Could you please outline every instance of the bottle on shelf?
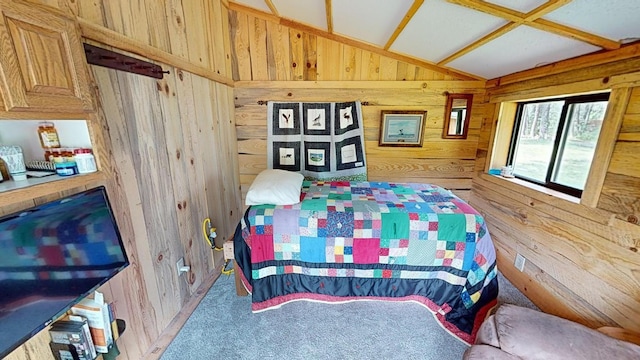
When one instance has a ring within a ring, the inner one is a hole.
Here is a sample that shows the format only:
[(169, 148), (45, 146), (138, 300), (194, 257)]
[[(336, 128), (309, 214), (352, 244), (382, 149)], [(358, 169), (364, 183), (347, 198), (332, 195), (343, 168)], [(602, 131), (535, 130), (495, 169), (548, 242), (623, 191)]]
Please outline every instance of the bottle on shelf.
[(97, 171), (97, 169), (94, 156), (91, 149), (87, 148), (80, 148), (74, 150), (74, 158), (77, 165), (78, 172), (81, 174), (85, 173), (89, 173)]
[(60, 148), (60, 143), (57, 131), (53, 122), (47, 121), (43, 121), (38, 124), (38, 133), (41, 146), (44, 150), (55, 148)]

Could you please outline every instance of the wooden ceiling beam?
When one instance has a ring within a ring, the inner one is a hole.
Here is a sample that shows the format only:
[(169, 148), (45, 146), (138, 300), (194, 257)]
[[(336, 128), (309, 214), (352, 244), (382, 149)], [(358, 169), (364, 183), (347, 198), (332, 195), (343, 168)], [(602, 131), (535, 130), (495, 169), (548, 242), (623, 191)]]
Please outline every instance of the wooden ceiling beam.
[(446, 0), (451, 3), (489, 14), (498, 17), (503, 18), (512, 22), (519, 23), (524, 21), (525, 14), (505, 7), (490, 3), (482, 1), (470, 0)]
[(264, 0), (266, 4), (269, 8), (274, 16), (279, 16), (279, 13), (276, 7), (273, 3), (272, 0)]
[[(530, 26), (543, 31), (585, 42), (608, 50), (612, 50), (620, 48), (620, 43), (594, 34), (585, 32), (574, 28), (543, 19), (541, 17), (572, 1), (570, 0), (550, 0), (544, 4), (526, 14), (501, 6), (479, 0), (447, 0), (448, 2), (486, 13), (494, 16), (501, 17), (509, 21), (516, 23)], [(478, 48), (472, 43), (468, 47)]]
[(395, 41), (400, 34), (404, 29), (408, 23), (413, 17), (418, 10), (424, 2), (424, 0), (415, 0), (405, 15), (402, 20), (384, 46), (384, 50), (388, 50)]
[(584, 42), (609, 50), (614, 50), (620, 48), (621, 44), (618, 42), (573, 28), (540, 18), (532, 22), (527, 22), (526, 24), (532, 27), (566, 37), (572, 38)]
[(533, 21), (571, 2), (573, 0), (550, 0), (536, 8), (524, 15), (523, 20), (528, 22)]
[(511, 22), (486, 35), (479, 40), (474, 42), (452, 54), (447, 57), (436, 64), (442, 66), (462, 56), (487, 43), (501, 36), (521, 25), (518, 23)]
[(333, 33), (333, 26), (332, 7), (332, 1), (330, 0), (325, 0), (326, 16), (327, 28), (329, 33)]

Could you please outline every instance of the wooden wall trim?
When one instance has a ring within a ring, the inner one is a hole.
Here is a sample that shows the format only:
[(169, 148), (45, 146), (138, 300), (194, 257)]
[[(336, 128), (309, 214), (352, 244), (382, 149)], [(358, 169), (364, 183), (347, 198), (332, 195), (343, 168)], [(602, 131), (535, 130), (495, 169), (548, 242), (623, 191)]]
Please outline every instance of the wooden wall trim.
[(548, 96), (594, 92), (620, 87), (635, 86), (640, 78), (635, 70), (640, 68), (640, 54), (626, 60), (613, 59), (610, 63), (571, 70), (563, 73), (555, 74), (497, 87), (486, 88), (490, 98), (490, 102), (511, 101), (542, 98)]
[(470, 93), (484, 93), (484, 81), (468, 81), (445, 80), (441, 81), (235, 81), (235, 88), (260, 89), (364, 89), (408, 89), (423, 90), (458, 91)]
[(187, 59), (180, 57), (133, 39), (114, 31), (99, 25), (94, 24), (84, 19), (77, 17), (76, 19), (80, 27), (81, 35), (85, 38), (122, 50), (136, 54), (140, 56), (182, 69), (188, 72), (228, 86), (234, 87), (234, 80), (209, 69), (192, 63)]
[(631, 93), (631, 88), (622, 88), (614, 89), (611, 94), (609, 99), (608, 110), (605, 116), (597, 145), (594, 154), (594, 159), (598, 159), (598, 161), (593, 161), (589, 173), (581, 199), (581, 204), (586, 206), (593, 207), (597, 206), (617, 140), (619, 131), (622, 125)]
[(604, 51), (562, 61), (520, 72), (489, 80), (486, 87), (491, 88), (524, 81), (574, 70), (608, 63), (615, 61), (623, 60), (639, 56), (640, 54), (640, 41), (632, 44), (626, 45), (618, 49), (609, 51)]

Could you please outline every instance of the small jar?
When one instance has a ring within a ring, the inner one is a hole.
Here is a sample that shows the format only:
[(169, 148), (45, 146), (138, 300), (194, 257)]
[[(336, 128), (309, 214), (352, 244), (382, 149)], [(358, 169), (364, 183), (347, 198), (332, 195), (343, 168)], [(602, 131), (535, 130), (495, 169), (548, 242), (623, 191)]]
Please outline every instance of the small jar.
[(97, 171), (97, 168), (94, 155), (92, 154), (91, 149), (85, 148), (80, 149), (76, 149), (74, 152), (74, 158), (77, 165), (78, 171), (81, 174), (95, 172)]
[(78, 174), (77, 166), (75, 162), (59, 162), (55, 164), (56, 172), (58, 175), (63, 176), (68, 176)]
[(44, 121), (39, 123), (38, 128), (38, 133), (40, 142), (43, 149), (60, 148), (60, 143), (57, 131), (53, 123), (49, 121)]

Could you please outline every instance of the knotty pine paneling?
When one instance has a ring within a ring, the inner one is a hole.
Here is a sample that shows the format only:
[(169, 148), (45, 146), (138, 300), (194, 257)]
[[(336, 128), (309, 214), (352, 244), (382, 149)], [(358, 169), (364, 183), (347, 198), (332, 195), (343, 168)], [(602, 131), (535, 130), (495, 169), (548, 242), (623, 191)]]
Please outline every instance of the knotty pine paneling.
[[(589, 206), (550, 195), (501, 178), (484, 174), (474, 177), (470, 200), (471, 204), (485, 215), (498, 250), (498, 260), (500, 271), (543, 310), (595, 327), (604, 325), (617, 326), (640, 332), (640, 278), (636, 275), (640, 264), (640, 227), (637, 220), (640, 215), (640, 164), (638, 157), (640, 150), (640, 131), (637, 120), (640, 116), (640, 88), (633, 88), (628, 101), (622, 96), (612, 105), (622, 107), (607, 110), (612, 113), (622, 113), (622, 126), (603, 126), (606, 138), (614, 138), (610, 159), (596, 159), (599, 165), (608, 160), (603, 184), (596, 194), (589, 194), (594, 206)], [(603, 74), (622, 74), (635, 72), (640, 58), (636, 58), (590, 66), (579, 62), (567, 72), (544, 76), (531, 77), (523, 73), (523, 81), (510, 81), (508, 85), (488, 88), (488, 97), (493, 101), (525, 99), (535, 93), (539, 96), (560, 95), (559, 91), (574, 93), (605, 89), (609, 78), (602, 78)], [(491, 104), (486, 104), (484, 118), (488, 120), (480, 129), (479, 153), (485, 156), (498, 151), (492, 141), (499, 110)], [(516, 253), (522, 254), (527, 260), (524, 272), (519, 272), (513, 265)], [(632, 82), (618, 86), (634, 86)], [(617, 121), (613, 116), (608, 121)]]
[[(484, 108), (483, 103), (474, 101), (468, 139), (441, 139), (444, 122), (445, 96), (442, 89), (471, 88), (475, 91), (482, 91), (482, 83), (478, 82), (475, 89), (467, 82), (456, 86), (456, 81), (443, 81), (409, 82), (392, 82), (372, 81), (362, 82), (334, 81), (303, 84), (296, 82), (266, 82), (237, 82), (235, 90), (235, 120), (240, 173), (243, 197), (257, 173), (267, 168), (267, 106), (258, 104), (259, 100), (288, 101), (344, 101), (359, 100), (368, 102), (362, 109), (369, 180), (375, 181), (418, 182), (432, 183), (451, 189), (463, 198), (467, 197), (475, 171), (477, 149)], [(381, 110), (426, 110), (427, 114), (422, 147), (380, 147), (378, 144)]]
[(636, 224), (640, 224), (640, 158), (638, 154), (640, 154), (640, 87), (636, 87), (632, 91), (620, 130), (609, 168), (598, 203), (598, 207), (613, 212), (620, 218)]
[[(229, 88), (172, 67), (170, 74), (159, 80), (92, 66), (100, 92), (106, 120), (119, 185), (126, 194), (127, 207), (131, 209), (136, 242), (136, 266), (142, 273), (145, 295), (149, 300), (143, 303), (127, 296), (126, 284), (112, 285), (113, 290), (126, 306), (126, 314), (132, 322), (132, 334), (142, 334), (146, 336), (123, 336), (119, 343), (124, 346), (130, 359), (140, 359), (216, 266), (221, 266), (220, 253), (214, 253), (202, 237), (201, 222), (208, 217), (217, 228), (219, 246), (233, 232), (241, 210), (237, 162), (228, 153), (237, 151), (228, 138), (235, 139), (235, 126), (229, 120), (233, 113)], [(191, 268), (190, 273), (178, 277), (175, 271), (175, 264), (181, 256)], [(146, 316), (152, 319), (136, 321), (138, 317)], [(136, 328), (137, 324), (151, 328)]]
[(393, 81), (436, 80), (458, 80), (453, 76), (393, 59), (303, 31), (286, 27), (244, 12), (229, 10), (229, 25), (231, 37), (231, 50), (233, 79), (243, 81), (262, 81), (266, 80), (283, 81), (331, 81), (380, 80)]
[(175, 0), (137, 0), (133, 1), (125, 0), (28, 0), (32, 2), (49, 6), (122, 34), (129, 38), (181, 57), (192, 63), (214, 71), (221, 75), (231, 77), (230, 44), (227, 34), (229, 25), (227, 17), (227, 10), (222, 0), (191, 0), (187, 1)]
[[(140, 359), (158, 350), (154, 344), (183, 307), (196, 295), (196, 290), (222, 267), (222, 252), (214, 252), (204, 240), (201, 230), (202, 221), (209, 216), (218, 233), (217, 244), (221, 245), (233, 232), (241, 215), (241, 199), (233, 105), (233, 90), (229, 87), (163, 64), (170, 73), (160, 80), (92, 66), (92, 79), (99, 105), (98, 114), (84, 114), (77, 118), (91, 118), (94, 147), (101, 171), (95, 178), (97, 182), (106, 184), (131, 264), (101, 288), (107, 300), (115, 302), (118, 317), (127, 320), (127, 331), (118, 341), (122, 359)], [(131, 2), (116, 0), (30, 0), (91, 23), (117, 32), (128, 38), (184, 59), (183, 63), (201, 66), (217, 74), (231, 76), (230, 47), (228, 13), (222, 1), (138, 0)], [(7, 359), (53, 359), (48, 343), (49, 337), (45, 329), (14, 351)], [(12, 200), (11, 205), (0, 207), (0, 214), (20, 209), (48, 199), (57, 198), (83, 189), (70, 188), (66, 182), (65, 190), (57, 192), (55, 184), (45, 191), (38, 188), (34, 199)], [(192, 269), (178, 278), (174, 265), (181, 256)]]

